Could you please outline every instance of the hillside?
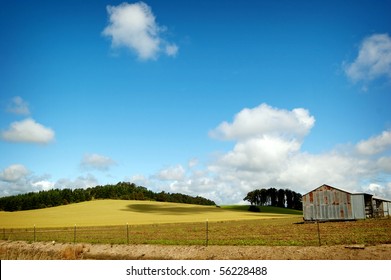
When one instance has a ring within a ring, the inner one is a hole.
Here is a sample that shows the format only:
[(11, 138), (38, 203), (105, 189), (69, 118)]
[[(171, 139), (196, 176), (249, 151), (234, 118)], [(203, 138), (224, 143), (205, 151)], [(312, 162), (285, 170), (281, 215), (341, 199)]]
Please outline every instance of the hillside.
[(43, 209), (12, 212), (0, 212), (0, 228), (30, 228), (35, 225), (38, 227), (71, 227), (75, 225), (82, 226), (100, 226), (128, 224), (148, 224), (173, 223), (215, 221), (239, 220), (250, 219), (265, 219), (290, 217), (293, 215), (274, 213), (256, 213), (245, 211), (233, 211), (229, 209), (221, 208), (214, 206), (205, 206), (175, 203), (148, 201), (106, 200), (96, 200)]
[(0, 211), (16, 211), (38, 209), (47, 208), (98, 199), (110, 199), (133, 200), (147, 200), (165, 202), (170, 202), (201, 205), (215, 205), (215, 202), (205, 198), (198, 196), (195, 197), (178, 193), (167, 193), (163, 191), (158, 193), (152, 191), (142, 186), (137, 186), (133, 183), (125, 182), (120, 182), (115, 185), (107, 185), (84, 189), (52, 189), (47, 191), (33, 192), (0, 198)]

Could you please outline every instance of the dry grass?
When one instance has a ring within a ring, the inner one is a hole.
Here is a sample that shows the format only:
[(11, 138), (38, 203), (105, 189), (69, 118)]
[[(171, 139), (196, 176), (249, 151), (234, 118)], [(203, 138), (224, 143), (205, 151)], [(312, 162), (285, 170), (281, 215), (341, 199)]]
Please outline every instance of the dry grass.
[(23, 241), (0, 241), (0, 259), (4, 260), (9, 259), (19, 260), (23, 259), (28, 260), (64, 259), (117, 260), (168, 260), (172, 259), (179, 260), (214, 260), (218, 259), (231, 260), (288, 260), (292, 259), (299, 260), (391, 260), (391, 244), (387, 244), (372, 246), (360, 246), (361, 250), (347, 248), (343, 245), (323, 246), (207, 246), (184, 246), (144, 245), (79, 244), (75, 246), (68, 244), (57, 244), (54, 246), (49, 242), (44, 242), (30, 243)]
[(82, 255), (84, 251), (85, 246), (80, 244), (78, 245), (70, 245), (61, 251), (61, 259), (66, 260), (73, 260), (82, 259)]
[(83, 259), (84, 253), (88, 250), (84, 244), (78, 244), (74, 245), (66, 244), (58, 244), (54, 245), (51, 243), (28, 243), (21, 241), (17, 241), (13, 242), (5, 242), (1, 243), (0, 250), (0, 259), (5, 260), (49, 260), (53, 259), (68, 260), (78, 260)]

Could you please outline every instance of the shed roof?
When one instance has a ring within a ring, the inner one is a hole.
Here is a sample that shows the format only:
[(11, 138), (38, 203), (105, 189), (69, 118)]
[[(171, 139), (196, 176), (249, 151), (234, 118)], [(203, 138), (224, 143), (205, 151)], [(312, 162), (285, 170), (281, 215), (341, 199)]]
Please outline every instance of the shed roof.
[(341, 191), (347, 193), (354, 195), (366, 195), (370, 196), (374, 199), (384, 201), (391, 202), (391, 200), (389, 199), (382, 198), (377, 196), (375, 196), (372, 194), (370, 194), (362, 192), (358, 193), (359, 192), (353, 193), (343, 189), (334, 187), (326, 184), (324, 184), (316, 188), (311, 191), (310, 191), (303, 195), (303, 196), (308, 194), (320, 188), (325, 186), (328, 187)]
[(387, 202), (391, 202), (391, 200), (383, 198), (376, 196), (371, 197), (376, 200), (386, 201)]
[(373, 196), (372, 194), (364, 193), (363, 192), (357, 193), (359, 192), (353, 193), (344, 189), (335, 187), (325, 184), (322, 185), (316, 188), (311, 191), (310, 191), (303, 195), (306, 195), (320, 188), (325, 186), (328, 187), (341, 191), (347, 193), (354, 195), (358, 195), (361, 194)]
[(303, 196), (308, 194), (320, 188), (326, 186), (324, 187), (328, 187), (339, 190), (340, 191), (347, 193), (352, 194), (351, 192), (344, 190), (340, 188), (338, 188), (325, 184), (322, 185), (310, 191), (303, 195)]

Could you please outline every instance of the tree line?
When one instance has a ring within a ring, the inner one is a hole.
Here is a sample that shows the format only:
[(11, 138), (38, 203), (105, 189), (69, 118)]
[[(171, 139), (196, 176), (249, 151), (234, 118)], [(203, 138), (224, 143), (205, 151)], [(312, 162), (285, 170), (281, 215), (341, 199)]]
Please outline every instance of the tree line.
[(178, 193), (169, 193), (164, 191), (157, 193), (150, 190), (144, 187), (135, 185), (134, 183), (124, 182), (120, 182), (115, 185), (107, 185), (84, 189), (53, 189), (45, 191), (33, 192), (0, 198), (0, 211), (15, 211), (39, 209), (93, 200), (96, 199), (112, 199), (135, 200), (147, 200), (165, 202), (170, 202), (191, 204), (204, 205), (216, 205), (214, 201), (198, 196), (195, 197)]
[(274, 206), (284, 208), (294, 209), (298, 210), (302, 210), (301, 194), (296, 192), (289, 189), (281, 189), (271, 188), (267, 189), (263, 188), (261, 189), (257, 189), (249, 192), (243, 200), (249, 202), (253, 206)]

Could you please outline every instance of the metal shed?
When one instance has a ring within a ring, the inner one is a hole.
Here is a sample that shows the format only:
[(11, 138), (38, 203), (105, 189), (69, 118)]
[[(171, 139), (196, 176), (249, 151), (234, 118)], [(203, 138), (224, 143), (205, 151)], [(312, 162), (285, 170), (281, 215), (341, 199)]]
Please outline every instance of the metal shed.
[(391, 200), (389, 200), (373, 196), (372, 199), (373, 203), (372, 201), (374, 211), (373, 215), (376, 217), (378, 217), (391, 216)]
[(303, 195), (302, 199), (304, 220), (352, 220), (391, 215), (391, 201), (373, 196), (374, 195), (363, 193), (351, 193), (347, 191), (324, 184), (321, 186), (308, 193)]

